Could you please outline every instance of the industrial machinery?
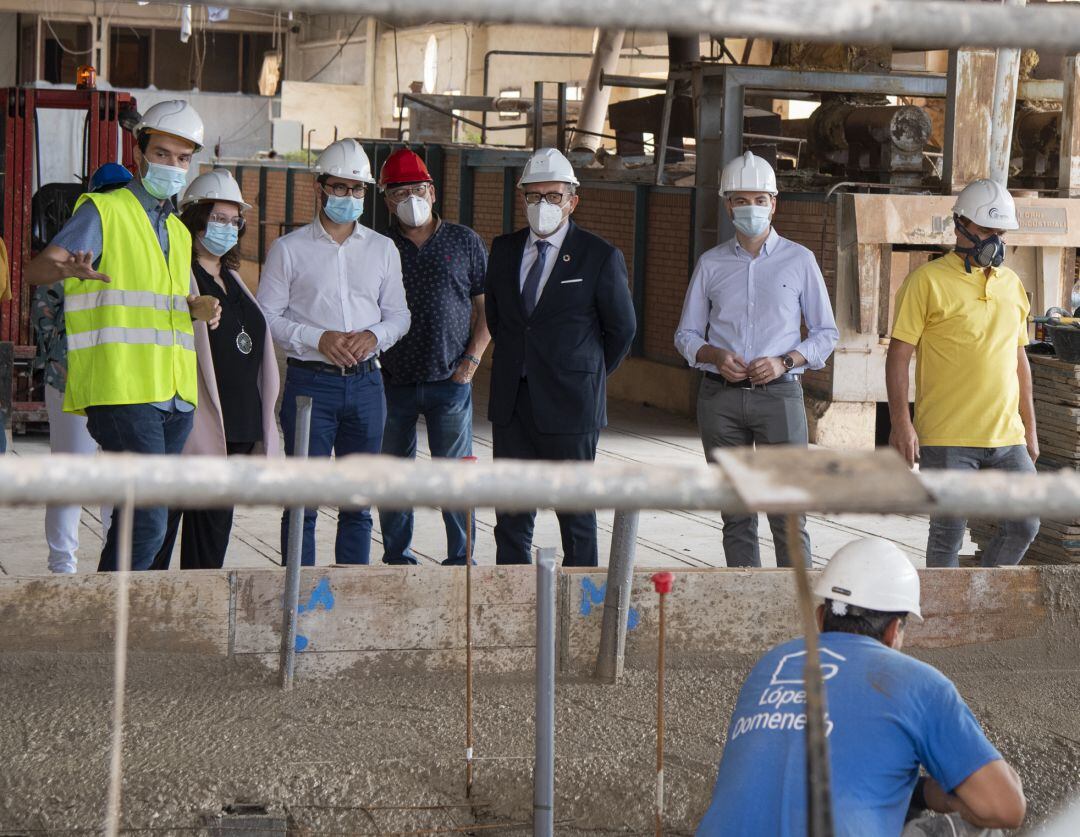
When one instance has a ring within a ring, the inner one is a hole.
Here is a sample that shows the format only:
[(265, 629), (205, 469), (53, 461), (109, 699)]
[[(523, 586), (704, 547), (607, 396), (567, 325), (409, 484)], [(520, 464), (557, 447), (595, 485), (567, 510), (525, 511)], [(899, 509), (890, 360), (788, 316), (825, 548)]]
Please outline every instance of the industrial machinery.
[[(3, 139), (0, 153), (0, 231), (9, 256), (12, 300), (0, 304), (0, 404), (9, 416), (14, 430), (22, 431), (27, 424), (47, 421), (41, 387), (34, 374), (35, 339), (30, 323), (32, 289), (23, 280), (24, 266), (66, 222), (90, 174), (102, 163), (118, 160), (130, 168), (133, 164), (133, 138), (130, 132), (138, 118), (135, 100), (127, 93), (86, 88), (72, 89), (0, 88), (0, 135)], [(78, 182), (40, 184), (41, 156), (48, 148), (38, 129), (38, 114), (47, 109), (84, 111), (83, 160)]]

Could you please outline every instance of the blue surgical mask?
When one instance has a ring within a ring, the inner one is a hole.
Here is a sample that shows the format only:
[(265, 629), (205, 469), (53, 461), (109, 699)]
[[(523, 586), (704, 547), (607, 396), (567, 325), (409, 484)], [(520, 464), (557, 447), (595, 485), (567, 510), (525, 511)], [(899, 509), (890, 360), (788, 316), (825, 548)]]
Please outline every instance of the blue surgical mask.
[(203, 246), (212, 254), (219, 257), (225, 255), (238, 243), (238, 230), (234, 225), (214, 222), (209, 222), (201, 239)]
[(363, 212), (364, 204), (364, 199), (350, 196), (328, 196), (324, 207), (327, 217), (335, 223), (344, 224), (356, 221)]
[(148, 162), (146, 171), (141, 180), (143, 186), (150, 195), (160, 200), (166, 200), (178, 194), (186, 184), (188, 173), (186, 169)]
[(771, 206), (754, 205), (733, 207), (733, 222), (736, 229), (751, 238), (755, 238), (761, 235), (769, 228), (771, 221)]

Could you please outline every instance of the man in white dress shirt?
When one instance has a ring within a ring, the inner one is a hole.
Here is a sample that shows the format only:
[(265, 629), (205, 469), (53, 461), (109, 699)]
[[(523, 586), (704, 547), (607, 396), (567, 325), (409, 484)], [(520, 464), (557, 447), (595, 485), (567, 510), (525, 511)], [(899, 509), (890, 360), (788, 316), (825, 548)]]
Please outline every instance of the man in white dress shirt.
[[(264, 265), (257, 294), (275, 341), (286, 351), (288, 368), (280, 416), (287, 455), (294, 453), (297, 396), (310, 396), (313, 400), (309, 452), (310, 457), (380, 452), (386, 413), (383, 384), (377, 356), (408, 332), (410, 321), (402, 280), (399, 253), (392, 240), (360, 225), (367, 184), (374, 183), (368, 158), (356, 139), (343, 139), (332, 144), (320, 156), (315, 166), (318, 213), (312, 223), (274, 241)], [(368, 508), (349, 508), (340, 510), (335, 551), (337, 564), (369, 564), (372, 518)], [(315, 527), (317, 508), (305, 509), (302, 564), (315, 564)], [(282, 517), (282, 555), (288, 540), (288, 513)]]
[[(706, 251), (699, 259), (687, 292), (674, 344), (692, 367), (703, 370), (697, 410), (700, 431), (707, 458), (716, 447), (782, 444), (806, 446), (808, 435), (801, 380), (804, 370), (823, 368), (839, 337), (821, 272), (810, 250), (778, 235), (771, 224), (776, 207), (777, 186), (774, 171), (764, 160), (748, 152), (724, 166), (720, 189), (737, 232), (734, 238)], [(724, 515), (723, 543), (727, 566), (760, 567), (756, 515)], [(769, 516), (778, 566), (791, 566), (783, 516)], [(803, 515), (799, 519), (806, 563), (810, 561), (810, 544)], [(805, 323), (807, 334), (804, 338), (800, 327)]]

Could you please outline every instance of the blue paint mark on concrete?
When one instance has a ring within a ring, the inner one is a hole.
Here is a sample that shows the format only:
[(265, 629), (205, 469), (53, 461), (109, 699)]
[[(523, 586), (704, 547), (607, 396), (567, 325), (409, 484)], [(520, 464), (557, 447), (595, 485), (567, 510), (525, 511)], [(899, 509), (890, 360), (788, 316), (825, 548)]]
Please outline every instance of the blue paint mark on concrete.
[[(606, 581), (598, 587), (587, 576), (581, 579), (582, 593), (580, 612), (581, 616), (590, 616), (593, 607), (603, 604), (606, 591)], [(636, 608), (631, 607), (628, 612), (627, 629), (632, 631), (640, 622), (640, 616)]]
[[(334, 596), (330, 587), (329, 578), (324, 577), (318, 583), (313, 590), (306, 603), (302, 602), (298, 603), (298, 614), (314, 611), (320, 605), (327, 611), (332, 610), (335, 604)], [(297, 633), (295, 647), (297, 652), (305, 651), (309, 644), (309, 639)]]
[(592, 580), (587, 577), (583, 577), (581, 581), (582, 591), (582, 597), (580, 609), (581, 616), (586, 616), (590, 615), (593, 605), (603, 604), (606, 588), (606, 582), (597, 587), (593, 584)]
[(303, 613), (315, 610), (317, 606), (322, 605), (324, 609), (328, 611), (333, 609), (335, 602), (330, 586), (329, 578), (324, 577), (318, 583), (312, 592), (306, 604), (302, 602), (298, 604), (298, 613)]

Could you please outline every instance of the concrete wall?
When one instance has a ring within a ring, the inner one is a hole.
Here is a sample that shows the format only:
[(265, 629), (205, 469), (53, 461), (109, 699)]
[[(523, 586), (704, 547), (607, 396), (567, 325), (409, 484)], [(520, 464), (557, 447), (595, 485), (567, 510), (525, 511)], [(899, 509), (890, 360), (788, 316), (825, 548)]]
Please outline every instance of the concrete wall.
[[(297, 648), (300, 676), (377, 668), (458, 669), (464, 661), (465, 573), (457, 569), (374, 567), (361, 569), (303, 568)], [(135, 651), (255, 658), (275, 667), (281, 639), (283, 570), (238, 570), (134, 574), (132, 578), (130, 648)], [(908, 624), (907, 647), (917, 649), (960, 647), (1034, 636), (1055, 626), (1075, 624), (1077, 598), (1060, 594), (1064, 581), (1055, 568), (1027, 567), (1002, 569), (921, 570), (924, 624)], [(790, 570), (676, 570), (674, 588), (667, 601), (668, 652), (675, 662), (723, 654), (755, 655), (798, 633), (793, 579)], [(116, 576), (88, 574), (72, 577), (0, 578), (0, 652), (112, 650)], [(479, 670), (527, 672), (533, 666), (535, 590), (535, 568), (480, 566), (473, 571), (473, 634)], [(562, 672), (591, 671), (598, 645), (606, 577), (602, 571), (561, 570), (558, 580), (558, 660)], [(647, 573), (636, 573), (633, 586), (627, 645), (627, 659), (648, 664), (656, 652), (658, 603)]]

